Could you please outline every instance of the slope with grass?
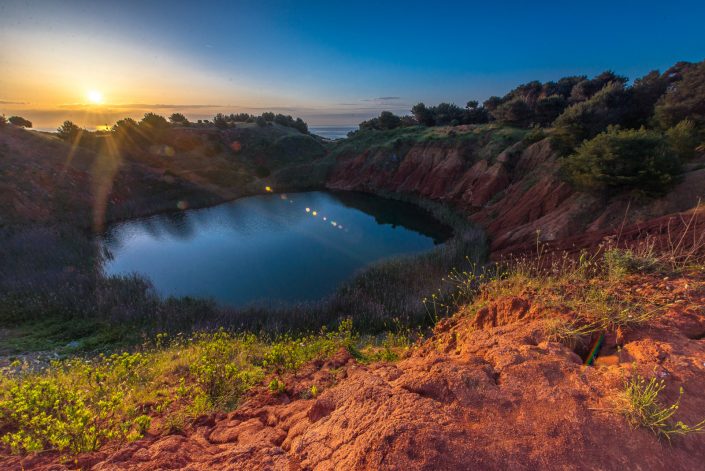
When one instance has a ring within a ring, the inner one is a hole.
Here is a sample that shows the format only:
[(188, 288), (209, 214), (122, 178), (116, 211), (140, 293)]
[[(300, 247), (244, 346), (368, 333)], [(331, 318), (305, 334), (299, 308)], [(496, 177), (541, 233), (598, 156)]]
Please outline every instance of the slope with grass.
[[(705, 399), (701, 393), (705, 385), (705, 282), (701, 243), (696, 256), (674, 262), (674, 256), (688, 252), (658, 252), (639, 246), (628, 249), (606, 248), (603, 254), (585, 252), (578, 258), (541, 252), (485, 272), (484, 276), (469, 272), (453, 274), (455, 295), (434, 301), (454, 310), (454, 315), (437, 323), (432, 336), (412, 344), (413, 336), (403, 331), (380, 342), (355, 336), (346, 323), (337, 331), (299, 339), (283, 338), (272, 343), (248, 336), (222, 334), (170, 341), (162, 337), (138, 354), (116, 356), (87, 363), (74, 362), (5, 382), (0, 403), (7, 446), (49, 449), (42, 453), (14, 457), (7, 447), (1, 463), (5, 469), (146, 469), (171, 468), (206, 469), (555, 469), (698, 469), (705, 458)], [(97, 442), (91, 428), (60, 427), (82, 417), (71, 392), (82, 390), (82, 408), (111, 407), (100, 395), (123, 399), (110, 416), (114, 427), (102, 426)], [(34, 390), (49, 391), (63, 400), (49, 403), (32, 399)], [(74, 389), (68, 382), (98, 381), (100, 388)], [(45, 428), (22, 413), (44, 419), (54, 428)], [(58, 442), (64, 452), (52, 450)], [(106, 444), (93, 452), (96, 443)]]

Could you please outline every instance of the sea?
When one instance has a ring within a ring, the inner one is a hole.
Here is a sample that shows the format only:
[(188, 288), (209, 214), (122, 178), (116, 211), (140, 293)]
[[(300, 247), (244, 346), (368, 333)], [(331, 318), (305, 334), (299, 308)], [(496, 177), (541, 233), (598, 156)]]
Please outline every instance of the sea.
[(349, 132), (357, 130), (359, 128), (356, 126), (309, 126), (309, 133), (315, 134), (324, 138), (333, 140), (346, 138)]

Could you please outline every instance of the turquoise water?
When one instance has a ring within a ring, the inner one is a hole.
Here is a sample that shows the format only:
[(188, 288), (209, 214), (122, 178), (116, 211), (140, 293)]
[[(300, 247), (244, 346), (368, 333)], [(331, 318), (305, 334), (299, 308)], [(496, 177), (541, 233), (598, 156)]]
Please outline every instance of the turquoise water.
[(275, 304), (319, 299), (332, 292), (358, 270), (382, 258), (425, 251), (451, 236), (450, 229), (441, 225), (427, 213), (409, 204), (353, 193), (308, 192), (285, 195), (274, 194), (250, 197), (208, 208), (161, 215), (119, 223), (109, 229), (103, 240), (113, 257), (105, 265), (106, 274), (137, 273), (149, 278), (158, 292), (163, 295), (210, 297), (223, 304), (235, 306), (258, 304)]

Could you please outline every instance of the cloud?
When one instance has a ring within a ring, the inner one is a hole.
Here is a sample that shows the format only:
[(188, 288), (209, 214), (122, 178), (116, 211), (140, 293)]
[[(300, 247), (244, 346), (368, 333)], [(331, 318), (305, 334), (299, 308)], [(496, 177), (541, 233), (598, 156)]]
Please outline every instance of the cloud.
[(401, 97), (395, 96), (384, 96), (386, 97), (382, 97), (367, 99), (363, 99), (360, 101), (371, 102), (383, 102), (399, 100), (401, 99)]
[(0, 100), (0, 104), (5, 105), (25, 105), (30, 104), (26, 102), (10, 101), (4, 100)]

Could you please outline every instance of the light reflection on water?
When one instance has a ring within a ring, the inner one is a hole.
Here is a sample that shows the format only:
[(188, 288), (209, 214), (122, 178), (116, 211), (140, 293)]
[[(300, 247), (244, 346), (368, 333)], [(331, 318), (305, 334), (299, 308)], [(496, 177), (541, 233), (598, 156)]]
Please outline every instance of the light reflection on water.
[(250, 304), (316, 300), (328, 294), (362, 267), (382, 258), (428, 250), (451, 235), (449, 229), (440, 225), (427, 214), (410, 205), (369, 196), (349, 193), (308, 192), (285, 195), (272, 194), (246, 198), (210, 208), (171, 213), (119, 223), (109, 228), (104, 240), (113, 257), (105, 266), (106, 274), (124, 274), (136, 272), (149, 278), (160, 294), (211, 297), (224, 304), (239, 306)]

